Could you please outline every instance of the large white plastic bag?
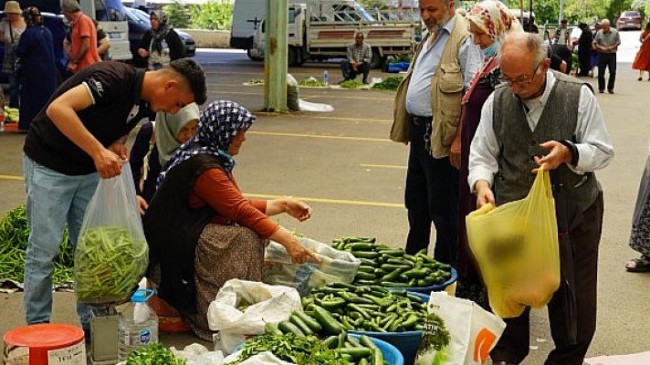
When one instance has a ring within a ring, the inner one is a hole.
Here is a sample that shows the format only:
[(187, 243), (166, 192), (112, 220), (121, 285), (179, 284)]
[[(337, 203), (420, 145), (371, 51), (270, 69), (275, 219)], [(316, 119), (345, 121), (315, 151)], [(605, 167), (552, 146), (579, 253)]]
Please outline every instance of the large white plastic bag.
[[(263, 283), (236, 279), (231, 279), (224, 284), (208, 307), (207, 319), (210, 329), (219, 332), (222, 350), (227, 353), (231, 353), (237, 345), (243, 341), (249, 335), (258, 335), (264, 333), (266, 323), (278, 323), (283, 320), (287, 320), (293, 311), (302, 310), (301, 298), (295, 288), (278, 285), (268, 285)], [(243, 310), (238, 309), (242, 306), (247, 306)]]
[(126, 302), (144, 275), (148, 262), (148, 249), (138, 208), (134, 184), (129, 164), (125, 162), (122, 166), (121, 174), (110, 179), (101, 179), (91, 200), (87, 206), (74, 256), (74, 269), (75, 291), (78, 301), (86, 303), (103, 304)]
[(436, 314), (443, 319), (451, 338), (451, 343), (438, 354), (433, 350), (423, 353), (418, 353), (415, 365), (473, 365), (482, 364), (487, 360), (490, 350), (495, 346), (505, 327), (505, 322), (498, 317), (482, 308), (472, 301), (451, 296), (446, 292), (431, 292), (428, 304), (428, 312)]
[(298, 238), (302, 245), (312, 250), (321, 261), (320, 263), (309, 262), (304, 264), (293, 264), (285, 248), (281, 244), (271, 241), (265, 251), (265, 269), (263, 281), (268, 284), (292, 286), (296, 288), (302, 296), (307, 295), (311, 289), (335, 282), (352, 283), (361, 261), (348, 252), (337, 250), (326, 244), (304, 237)]

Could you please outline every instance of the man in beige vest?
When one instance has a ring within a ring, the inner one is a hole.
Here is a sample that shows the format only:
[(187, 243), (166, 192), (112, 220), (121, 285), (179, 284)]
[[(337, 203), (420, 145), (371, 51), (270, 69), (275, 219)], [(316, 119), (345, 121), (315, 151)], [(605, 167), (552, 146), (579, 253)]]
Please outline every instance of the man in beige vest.
[(412, 254), (429, 247), (431, 222), (435, 224), (436, 238), (434, 258), (445, 263), (455, 264), (457, 257), (458, 204), (458, 171), (451, 164), (449, 158), (449, 147), (456, 133), (460, 115), (462, 94), (480, 65), (481, 52), (469, 36), (467, 20), (461, 16), (456, 16), (454, 0), (419, 0), (419, 6), (422, 19), (429, 32), (418, 47), (410, 68), (397, 91), (393, 123), (390, 134), (391, 140), (411, 145), (410, 149), (405, 192), (405, 203), (410, 227), (406, 244), (406, 251)]

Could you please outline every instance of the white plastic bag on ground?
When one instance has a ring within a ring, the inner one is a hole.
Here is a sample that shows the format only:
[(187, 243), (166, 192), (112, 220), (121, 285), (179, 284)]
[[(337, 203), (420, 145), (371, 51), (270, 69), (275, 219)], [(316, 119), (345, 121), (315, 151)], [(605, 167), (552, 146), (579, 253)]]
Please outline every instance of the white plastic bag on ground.
[(288, 319), (291, 313), (296, 310), (302, 310), (300, 297), (296, 289), (290, 287), (278, 285), (268, 285), (263, 283), (233, 279), (226, 282), (217, 294), (215, 300), (211, 302), (208, 308), (207, 318), (210, 329), (219, 332), (221, 349), (227, 353), (231, 353), (237, 345), (243, 341), (247, 335), (254, 335), (263, 334), (266, 323), (276, 323)]
[(279, 285), (284, 285), (295, 287), (301, 295), (305, 295), (313, 288), (336, 282), (351, 283), (355, 276), (360, 263), (359, 259), (354, 257), (351, 253), (337, 250), (326, 244), (302, 236), (299, 240), (301, 244), (314, 252), (321, 259), (320, 263), (309, 262), (304, 264), (293, 264), (290, 259), (284, 247), (278, 243), (271, 241), (265, 251), (265, 271), (263, 281), (268, 284)]
[[(282, 360), (278, 358), (272, 353), (268, 351), (264, 351), (249, 358), (244, 361), (236, 364), (239, 365), (294, 365), (294, 364)], [(236, 361), (241, 351), (237, 351), (236, 353), (232, 354), (225, 358), (223, 364), (226, 365)]]
[(495, 346), (505, 327), (505, 322), (493, 314), (485, 310), (472, 301), (451, 296), (446, 292), (431, 292), (427, 310), (431, 313), (435, 313), (443, 319), (451, 337), (451, 343), (442, 350), (442, 356), (437, 356), (435, 351), (423, 353), (418, 353), (415, 365), (469, 365), (482, 364), (488, 359), (490, 350)]
[(300, 111), (323, 112), (330, 112), (334, 111), (334, 107), (328, 104), (310, 102), (300, 99), (298, 101)]
[(186, 365), (220, 365), (223, 363), (224, 357), (221, 351), (210, 351), (202, 345), (197, 343), (194, 343), (187, 346), (182, 350), (178, 350), (172, 346), (170, 349), (174, 355), (187, 361)]

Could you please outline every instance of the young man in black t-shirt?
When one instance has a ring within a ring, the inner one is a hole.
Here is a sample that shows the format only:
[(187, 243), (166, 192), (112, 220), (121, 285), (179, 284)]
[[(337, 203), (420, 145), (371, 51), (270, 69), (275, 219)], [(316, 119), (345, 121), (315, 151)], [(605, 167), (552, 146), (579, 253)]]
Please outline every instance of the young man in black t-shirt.
[[(204, 103), (206, 99), (205, 75), (202, 68), (191, 59), (179, 59), (162, 69), (155, 71), (138, 70), (126, 64), (114, 62), (102, 62), (89, 66), (65, 81), (55, 92), (46, 106), (33, 120), (25, 141), (23, 164), (27, 194), (27, 207), (31, 232), (29, 237), (25, 269), (24, 303), (27, 324), (46, 323), (50, 321), (52, 301), (51, 280), (53, 264), (64, 227), (67, 222), (72, 242), (76, 243), (85, 211), (100, 178), (110, 178), (119, 175), (128, 154), (123, 142), (129, 132), (148, 111), (174, 113), (191, 102)], [(89, 328), (90, 312), (88, 307), (79, 305), (77, 309), (84, 330)]]

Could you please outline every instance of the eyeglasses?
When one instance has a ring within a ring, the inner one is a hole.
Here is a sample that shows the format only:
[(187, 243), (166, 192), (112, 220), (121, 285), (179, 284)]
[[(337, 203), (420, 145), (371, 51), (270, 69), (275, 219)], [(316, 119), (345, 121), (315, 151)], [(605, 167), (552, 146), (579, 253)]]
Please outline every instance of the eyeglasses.
[(525, 75), (514, 80), (508, 78), (502, 74), (500, 75), (499, 80), (500, 82), (505, 83), (512, 87), (514, 85), (526, 86), (532, 83), (535, 77), (538, 73), (539, 69), (541, 65), (541, 62), (537, 64), (537, 65), (534, 69), (532, 75)]

